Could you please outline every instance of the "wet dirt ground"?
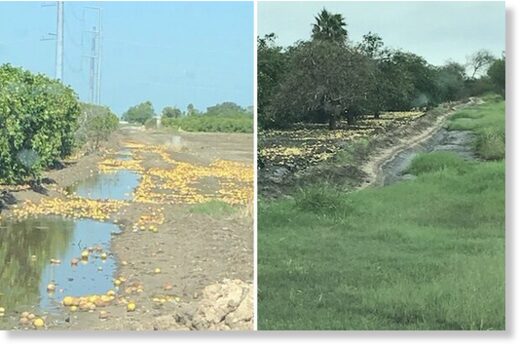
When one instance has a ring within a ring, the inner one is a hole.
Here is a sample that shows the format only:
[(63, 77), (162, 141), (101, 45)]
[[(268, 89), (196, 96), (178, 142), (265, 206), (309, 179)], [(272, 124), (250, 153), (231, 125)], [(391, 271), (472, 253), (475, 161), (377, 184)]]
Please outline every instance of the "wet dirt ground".
[(476, 159), (473, 147), (473, 143), (475, 135), (470, 131), (451, 131), (441, 128), (430, 137), (423, 142), (415, 144), (399, 152), (390, 160), (381, 167), (381, 176), (380, 180), (383, 185), (389, 185), (402, 180), (413, 179), (414, 175), (405, 174), (406, 169), (408, 168), (413, 160), (418, 154), (423, 153), (442, 151), (455, 153), (468, 160), (472, 160)]
[[(52, 315), (44, 313), (45, 329), (104, 330), (126, 330), (251, 329), (253, 325), (252, 287), (253, 279), (253, 219), (252, 202), (235, 205), (233, 213), (211, 214), (202, 213), (193, 208), (197, 204), (169, 201), (152, 203), (129, 198), (126, 204), (110, 215), (106, 221), (118, 226), (122, 232), (112, 236), (109, 255), (117, 264), (114, 276), (116, 296), (108, 305), (91, 310), (69, 311), (67, 307), (62, 308), (61, 314)], [(33, 201), (36, 205), (44, 199), (53, 198), (67, 199), (64, 189), (99, 174), (99, 163), (107, 157), (107, 153), (125, 152), (129, 156), (138, 157), (141, 173), (156, 169), (170, 170), (173, 161), (203, 168), (219, 160), (226, 160), (253, 170), (253, 136), (248, 134), (173, 133), (127, 126), (113, 136), (102, 153), (92, 154), (68, 163), (64, 169), (49, 171), (45, 176), (56, 184), (48, 186), (48, 194), (44, 195), (22, 188), (12, 190), (19, 203), (1, 214), (4, 220), (15, 213), (15, 209), (26, 201)], [(21, 309), (7, 307), (1, 326), (8, 329), (31, 329), (19, 323)], [(197, 183), (197, 189), (204, 194), (215, 195), (220, 186), (210, 177)], [(125, 146), (129, 143), (144, 146), (137, 154)], [(148, 219), (155, 229), (142, 226), (142, 218)], [(161, 153), (146, 150), (159, 145)], [(128, 303), (135, 304), (135, 309), (129, 309)], [(62, 262), (61, 266), (71, 266)], [(164, 191), (165, 196), (172, 192)]]

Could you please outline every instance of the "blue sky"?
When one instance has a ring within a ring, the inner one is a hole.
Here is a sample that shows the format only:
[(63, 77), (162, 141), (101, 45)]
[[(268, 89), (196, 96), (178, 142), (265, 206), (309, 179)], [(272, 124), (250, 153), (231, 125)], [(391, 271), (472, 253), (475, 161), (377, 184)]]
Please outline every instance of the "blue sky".
[[(253, 39), (253, 2), (66, 2), (65, 7), (65, 52), (64, 81), (73, 87), (82, 100), (89, 101), (89, 62), (85, 55), (89, 54), (90, 42), (84, 31), (92, 28), (95, 18), (92, 11), (83, 16), (85, 6), (94, 6), (102, 9), (104, 38), (103, 43), (101, 103), (110, 106), (118, 115), (133, 105), (149, 99), (159, 113), (165, 105), (174, 105), (184, 109), (191, 102), (200, 110), (217, 103), (232, 101), (244, 106), (253, 105)], [(0, 64), (6, 62), (55, 77), (55, 42), (39, 40), (47, 33), (56, 31), (56, 7), (42, 7), (42, 2), (0, 2)]]
[(358, 42), (366, 32), (377, 32), (383, 39), (386, 45), (393, 48), (400, 48), (424, 56), (431, 64), (442, 65), (448, 60), (464, 63), (467, 56), (479, 49), (488, 49), (498, 57), (505, 49), (505, 9), (504, 2), (390, 2), (343, 2), (258, 2), (258, 32), (261, 36), (273, 32), (278, 35), (278, 43), (285, 47), (297, 41), (309, 39), (311, 32), (311, 25), (314, 21), (314, 16), (324, 7), (331, 12), (340, 13), (345, 17), (350, 39)]

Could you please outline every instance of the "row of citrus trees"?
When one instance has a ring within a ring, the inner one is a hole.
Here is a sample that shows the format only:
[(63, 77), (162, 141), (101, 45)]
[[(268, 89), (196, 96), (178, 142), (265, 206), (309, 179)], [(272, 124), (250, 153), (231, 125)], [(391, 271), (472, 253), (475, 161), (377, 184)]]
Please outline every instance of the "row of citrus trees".
[(53, 165), (70, 154), (77, 148), (85, 144), (88, 139), (94, 139), (96, 144), (118, 126), (117, 117), (104, 107), (100, 113), (84, 104), (80, 104), (74, 91), (56, 80), (51, 79), (41, 74), (34, 74), (25, 70), (6, 64), (0, 67), (0, 183), (16, 183), (31, 179), (38, 179), (44, 169)]

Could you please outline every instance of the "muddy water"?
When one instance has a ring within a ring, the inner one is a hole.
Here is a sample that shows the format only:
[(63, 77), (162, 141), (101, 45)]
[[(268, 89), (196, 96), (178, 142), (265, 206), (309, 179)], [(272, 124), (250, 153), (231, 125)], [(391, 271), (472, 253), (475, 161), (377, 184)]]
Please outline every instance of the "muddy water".
[[(64, 296), (78, 296), (97, 293), (104, 293), (113, 287), (113, 279), (116, 269), (116, 261), (110, 253), (110, 243), (112, 234), (121, 232), (119, 228), (113, 224), (87, 220), (71, 220), (58, 217), (39, 217), (33, 219), (11, 222), (3, 221), (0, 225), (0, 259), (2, 266), (0, 273), (0, 305), (9, 310), (26, 310), (44, 313), (56, 313)], [(81, 259), (81, 251), (89, 248), (93, 249), (87, 261), (81, 261), (76, 265), (71, 265), (74, 258)], [(55, 292), (48, 292), (47, 288), (50, 283), (54, 283), (56, 287)], [(60, 260), (59, 264), (51, 263), (51, 259)], [(108, 256), (103, 260), (103, 252)]]
[(132, 193), (139, 183), (140, 175), (128, 170), (118, 170), (118, 171), (107, 173), (98, 173), (79, 183), (69, 188), (68, 190), (76, 193), (76, 195), (81, 197), (98, 200), (110, 199), (113, 200), (130, 200), (132, 197)]
[[(111, 199), (112, 200), (131, 200), (133, 192), (137, 187), (141, 178), (140, 174), (134, 172), (129, 170), (118, 170), (113, 172), (100, 172), (68, 188), (67, 190), (72, 193), (73, 191), (78, 196), (90, 199), (99, 200)], [(132, 159), (132, 154), (131, 150), (125, 148), (116, 153), (115, 159), (124, 161)]]
[(410, 165), (415, 156), (421, 153), (425, 153), (439, 151), (446, 151), (456, 153), (465, 159), (470, 160), (476, 159), (473, 149), (474, 135), (471, 131), (449, 131), (442, 128), (427, 140), (398, 153), (394, 158), (386, 163), (382, 167), (382, 179), (383, 185), (389, 185), (404, 180), (416, 178), (412, 175), (408, 174), (403, 174)]
[[(120, 232), (118, 225), (87, 219), (74, 220), (58, 217), (43, 216), (20, 221), (4, 220), (0, 222), (0, 306), (6, 308), (6, 317), (0, 319), (0, 326), (15, 326), (18, 318), (16, 312), (28, 311), (40, 314), (60, 315), (62, 313), (60, 304), (64, 296), (82, 296), (105, 293), (114, 287), (113, 280), (117, 270), (117, 261), (110, 252), (111, 236)], [(140, 175), (127, 170), (122, 170), (112, 173), (99, 173), (69, 188), (79, 196), (95, 199), (111, 199), (126, 200), (132, 198), (132, 193), (139, 183)], [(87, 261), (80, 261), (75, 265), (76, 260), (81, 260), (81, 252), (86, 249), (91, 250)], [(121, 160), (131, 157), (131, 153), (123, 151), (116, 156)], [(52, 282), (57, 288), (49, 293), (48, 286)], [(50, 260), (59, 260), (59, 264)]]

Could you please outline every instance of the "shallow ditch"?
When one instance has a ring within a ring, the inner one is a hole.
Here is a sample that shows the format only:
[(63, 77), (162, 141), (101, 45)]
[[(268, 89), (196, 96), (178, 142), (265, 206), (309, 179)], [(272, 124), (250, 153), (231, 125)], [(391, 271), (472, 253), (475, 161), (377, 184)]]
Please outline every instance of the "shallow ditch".
[(382, 166), (381, 172), (383, 176), (381, 182), (386, 186), (403, 180), (414, 179), (415, 176), (405, 173), (415, 156), (419, 154), (440, 151), (444, 151), (453, 152), (459, 155), (466, 160), (476, 160), (475, 153), (473, 149), (474, 135), (471, 131), (451, 131), (441, 128), (435, 134), (425, 141), (400, 152), (393, 158)]
[[(0, 278), (0, 296), (2, 305), (11, 309), (33, 311), (44, 313), (58, 313), (60, 304), (64, 296), (81, 296), (96, 293), (104, 293), (113, 287), (113, 280), (116, 270), (116, 260), (110, 253), (111, 236), (120, 232), (120, 228), (113, 224), (86, 219), (75, 220), (58, 217), (45, 216), (18, 221), (3, 221), (0, 225), (0, 258), (3, 262)], [(81, 253), (85, 248), (91, 251), (88, 258), (82, 258)], [(55, 290), (48, 291), (48, 284), (55, 284)]]
[[(70, 219), (58, 216), (39, 216), (22, 220), (5, 220), (0, 221), (0, 292), (0, 306), (12, 314), (0, 319), (0, 326), (17, 324), (18, 316), (13, 314), (25, 311), (33, 312), (43, 315), (58, 316), (62, 314), (61, 302), (66, 295), (75, 297), (105, 293), (114, 287), (113, 280), (116, 275), (118, 263), (110, 251), (112, 236), (121, 232), (120, 228), (115, 224), (88, 219)], [(128, 170), (119, 170), (112, 172), (100, 172), (68, 188), (69, 192), (81, 197), (99, 200), (109, 199), (116, 200), (129, 200), (139, 183), (140, 175)], [(132, 155), (127, 150), (117, 154), (117, 159), (124, 160)], [(49, 284), (55, 285), (55, 289), (49, 291)], [(88, 250), (88, 256), (82, 255), (84, 250)]]

